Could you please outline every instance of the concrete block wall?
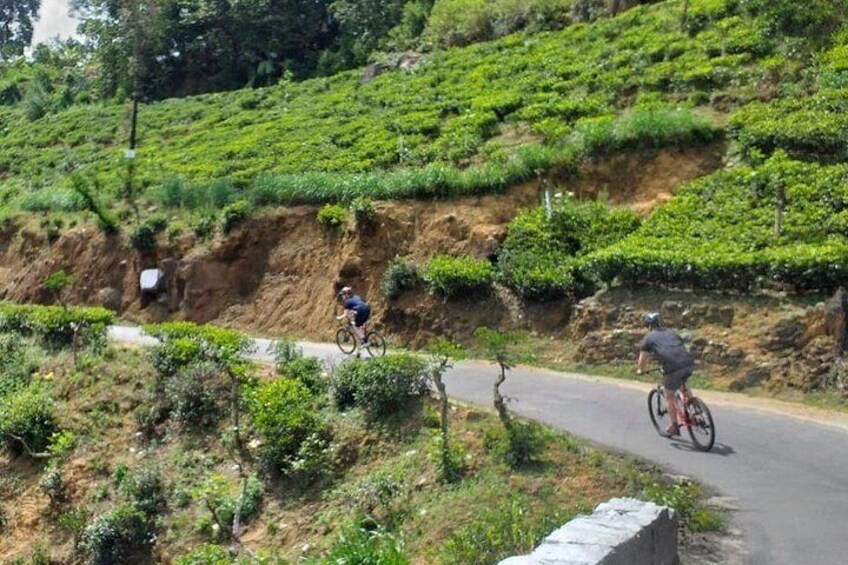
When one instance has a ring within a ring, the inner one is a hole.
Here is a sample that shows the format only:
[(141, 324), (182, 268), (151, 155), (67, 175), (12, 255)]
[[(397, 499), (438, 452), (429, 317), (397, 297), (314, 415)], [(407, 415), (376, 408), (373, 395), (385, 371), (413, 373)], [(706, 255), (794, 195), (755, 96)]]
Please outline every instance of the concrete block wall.
[(616, 498), (599, 505), (591, 515), (577, 517), (552, 533), (530, 555), (514, 557), (501, 561), (499, 565), (674, 565), (679, 563), (677, 544), (677, 516), (672, 509), (651, 503), (629, 498)]

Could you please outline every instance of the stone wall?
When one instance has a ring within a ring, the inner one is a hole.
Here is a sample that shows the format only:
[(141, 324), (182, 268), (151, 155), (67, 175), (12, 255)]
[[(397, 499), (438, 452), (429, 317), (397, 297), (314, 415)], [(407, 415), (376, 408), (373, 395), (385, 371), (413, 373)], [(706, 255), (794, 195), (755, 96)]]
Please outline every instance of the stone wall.
[(500, 565), (635, 565), (641, 564), (662, 565), (675, 565), (679, 562), (677, 546), (677, 517), (673, 510), (651, 503), (629, 498), (618, 498), (599, 505), (591, 515), (575, 518), (551, 534), (530, 555), (514, 557), (501, 561)]

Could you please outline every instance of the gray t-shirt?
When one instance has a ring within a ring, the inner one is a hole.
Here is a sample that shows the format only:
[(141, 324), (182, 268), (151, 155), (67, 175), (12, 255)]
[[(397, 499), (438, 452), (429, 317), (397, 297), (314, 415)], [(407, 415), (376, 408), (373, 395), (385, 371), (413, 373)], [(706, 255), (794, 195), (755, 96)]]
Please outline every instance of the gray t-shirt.
[(687, 350), (681, 337), (675, 332), (666, 328), (659, 328), (650, 332), (642, 341), (640, 345), (640, 350), (654, 354), (660, 362), (666, 375), (694, 367), (694, 360)]

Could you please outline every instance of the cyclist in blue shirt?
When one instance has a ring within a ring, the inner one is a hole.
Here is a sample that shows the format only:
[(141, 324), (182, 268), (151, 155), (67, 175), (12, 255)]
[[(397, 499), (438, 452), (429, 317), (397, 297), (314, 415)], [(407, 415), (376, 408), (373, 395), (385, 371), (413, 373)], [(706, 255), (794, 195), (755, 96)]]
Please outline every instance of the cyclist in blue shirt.
[(365, 327), (371, 316), (371, 308), (360, 296), (354, 295), (351, 287), (346, 286), (342, 288), (338, 295), (343, 299), (344, 313), (336, 319), (341, 320), (345, 318), (352, 319), (352, 326), (356, 334), (363, 346), (367, 347)]

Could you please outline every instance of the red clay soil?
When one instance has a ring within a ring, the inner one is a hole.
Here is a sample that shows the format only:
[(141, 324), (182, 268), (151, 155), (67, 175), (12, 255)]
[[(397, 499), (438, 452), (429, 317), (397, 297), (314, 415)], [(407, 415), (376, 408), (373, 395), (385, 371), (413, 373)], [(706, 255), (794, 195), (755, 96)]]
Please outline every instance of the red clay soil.
[[(342, 283), (350, 285), (374, 305), (379, 318), (395, 336), (395, 342), (422, 343), (434, 332), (467, 334), (479, 325), (522, 327), (556, 334), (568, 320), (570, 304), (558, 303), (536, 306), (521, 305), (503, 291), (478, 302), (441, 304), (423, 292), (403, 298), (390, 309), (383, 303), (378, 287), (389, 261), (400, 254), (421, 261), (440, 253), (485, 257), (493, 253), (505, 235), (506, 226), (520, 210), (537, 205), (541, 198), (538, 181), (515, 186), (505, 194), (437, 201), (408, 201), (379, 204), (377, 226), (362, 234), (352, 226), (334, 233), (316, 223), (316, 207), (280, 208), (264, 212), (227, 235), (205, 245), (188, 236), (173, 244), (161, 244), (155, 252), (144, 255), (132, 249), (123, 237), (106, 237), (91, 226), (74, 228), (50, 245), (42, 231), (11, 226), (0, 233), (0, 299), (44, 303), (50, 298), (41, 288), (42, 280), (61, 268), (77, 277), (69, 296), (71, 303), (101, 304), (104, 288), (119, 296), (122, 317), (139, 322), (178, 319), (221, 323), (268, 335), (288, 334), (300, 338), (327, 339), (334, 333), (335, 289)], [(718, 144), (705, 147), (634, 152), (590, 161), (578, 180), (563, 179), (564, 188), (582, 196), (607, 195), (611, 202), (644, 211), (667, 198), (680, 183), (708, 173), (720, 166), (723, 147)], [(141, 269), (168, 266), (174, 271), (167, 299), (143, 305), (137, 286)]]

